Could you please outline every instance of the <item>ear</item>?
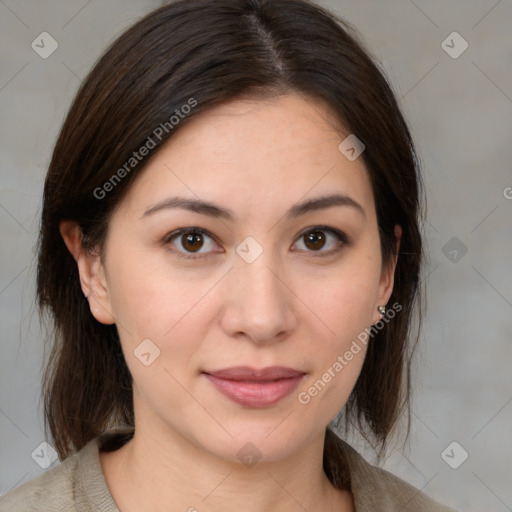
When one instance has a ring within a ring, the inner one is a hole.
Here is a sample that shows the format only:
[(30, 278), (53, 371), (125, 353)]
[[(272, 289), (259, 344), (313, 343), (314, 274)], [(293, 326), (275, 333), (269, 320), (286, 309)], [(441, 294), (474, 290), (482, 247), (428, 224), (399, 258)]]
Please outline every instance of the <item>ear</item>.
[(74, 221), (68, 220), (60, 221), (59, 227), (61, 235), (69, 251), (77, 262), (82, 290), (89, 302), (90, 309), (92, 314), (98, 322), (109, 325), (115, 323), (115, 319), (113, 315), (109, 295), (108, 284), (105, 275), (105, 271), (100, 256), (99, 252), (84, 249), (82, 242), (82, 233), (78, 224)]
[(396, 242), (396, 251), (394, 257), (387, 266), (383, 267), (380, 280), (377, 301), (375, 305), (372, 323), (372, 325), (380, 320), (381, 316), (377, 309), (378, 305), (386, 305), (388, 302), (393, 290), (394, 280), (394, 275), (398, 259), (398, 255), (402, 233), (402, 229), (400, 225), (396, 224), (394, 230)]

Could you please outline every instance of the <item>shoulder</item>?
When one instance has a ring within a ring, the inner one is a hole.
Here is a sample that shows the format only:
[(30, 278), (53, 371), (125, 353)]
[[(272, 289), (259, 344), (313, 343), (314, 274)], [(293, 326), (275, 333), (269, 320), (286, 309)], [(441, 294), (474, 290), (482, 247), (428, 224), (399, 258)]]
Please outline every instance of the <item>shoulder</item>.
[(118, 512), (104, 478), (99, 457), (99, 450), (112, 443), (112, 439), (119, 440), (119, 430), (113, 430), (91, 440), (81, 450), (65, 459), (62, 463), (31, 480), (17, 487), (0, 499), (0, 512), (44, 512), (91, 512), (95, 510)]
[(49, 512), (61, 510), (75, 510), (74, 505), (76, 500), (74, 494), (76, 492), (75, 477), (80, 457), (80, 452), (67, 458), (57, 466), (46, 471), (37, 477), (19, 486), (0, 499), (0, 512), (19, 512), (27, 510), (40, 511), (44, 510)]
[(343, 460), (348, 467), (351, 491), (354, 498), (355, 505), (357, 512), (364, 512), (376, 510), (383, 512), (393, 512), (399, 510), (403, 512), (455, 512), (454, 510), (437, 502), (415, 487), (386, 470), (371, 464), (353, 448), (328, 428), (326, 439), (326, 449), (330, 452), (328, 456), (332, 457), (332, 465), (336, 467), (337, 461)]

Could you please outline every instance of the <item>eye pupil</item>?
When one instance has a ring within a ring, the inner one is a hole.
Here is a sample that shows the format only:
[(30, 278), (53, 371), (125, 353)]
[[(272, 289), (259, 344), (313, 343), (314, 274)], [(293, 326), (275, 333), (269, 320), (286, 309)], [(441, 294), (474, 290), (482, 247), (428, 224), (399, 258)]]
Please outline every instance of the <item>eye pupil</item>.
[[(202, 235), (199, 233), (189, 233), (191, 234), (187, 234), (184, 238), (185, 242), (183, 242), (183, 247), (188, 250), (190, 250), (194, 252), (200, 249), (202, 245), (203, 241), (202, 240)], [(190, 244), (190, 247), (187, 247), (188, 244)]]
[[(324, 246), (325, 242), (325, 235), (320, 231), (315, 231), (308, 233), (306, 236), (306, 245), (310, 248), (316, 250), (320, 249)], [(313, 245), (311, 248), (310, 243)]]

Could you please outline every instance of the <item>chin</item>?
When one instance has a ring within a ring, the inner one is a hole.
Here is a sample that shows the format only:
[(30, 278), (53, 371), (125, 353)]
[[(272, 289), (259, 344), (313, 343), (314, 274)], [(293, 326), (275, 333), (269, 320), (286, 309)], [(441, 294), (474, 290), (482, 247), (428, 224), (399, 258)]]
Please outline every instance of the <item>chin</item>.
[(308, 434), (303, 424), (294, 426), (286, 423), (290, 420), (283, 421), (283, 417), (286, 418), (286, 414), (269, 421), (258, 424), (254, 423), (242, 422), (236, 425), (225, 425), (231, 436), (220, 427), (211, 436), (204, 431), (198, 432), (194, 444), (218, 458), (233, 462), (241, 462), (248, 466), (253, 465), (257, 462), (272, 462), (287, 458), (299, 449), (313, 433)]

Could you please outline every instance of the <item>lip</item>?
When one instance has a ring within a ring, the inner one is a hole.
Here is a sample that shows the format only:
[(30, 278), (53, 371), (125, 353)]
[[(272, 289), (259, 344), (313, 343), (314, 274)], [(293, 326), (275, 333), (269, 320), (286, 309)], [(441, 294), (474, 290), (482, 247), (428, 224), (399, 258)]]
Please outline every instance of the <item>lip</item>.
[(203, 372), (204, 376), (224, 395), (236, 403), (247, 407), (260, 408), (273, 406), (291, 393), (299, 384), (306, 373), (294, 369), (280, 366), (269, 367), (261, 369), (255, 369), (245, 366), (239, 366), (219, 370)]

